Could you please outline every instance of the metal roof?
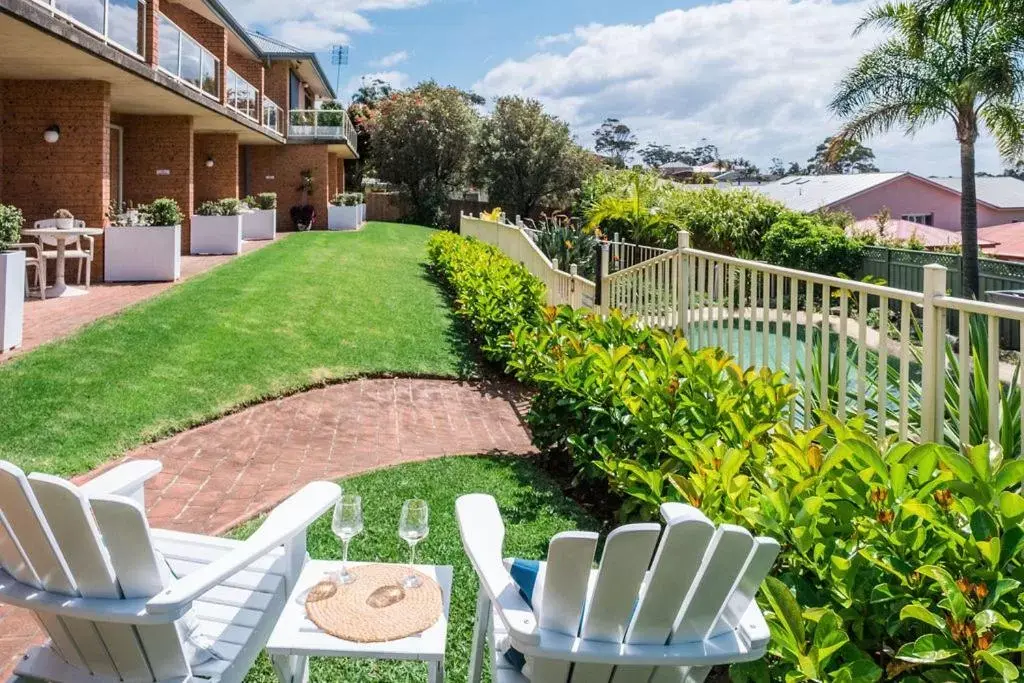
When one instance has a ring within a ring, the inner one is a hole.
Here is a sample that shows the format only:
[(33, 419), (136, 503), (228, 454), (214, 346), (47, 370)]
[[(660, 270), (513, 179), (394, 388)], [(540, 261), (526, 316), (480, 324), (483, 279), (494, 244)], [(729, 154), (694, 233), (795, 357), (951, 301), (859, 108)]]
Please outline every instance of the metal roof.
[[(1000, 209), (1017, 209), (1024, 208), (1024, 182), (1014, 177), (976, 177), (978, 200)], [(961, 192), (962, 180), (958, 177), (949, 177), (947, 178), (933, 178), (932, 180), (958, 192)]]
[(795, 211), (810, 212), (830, 206), (910, 174), (906, 172), (898, 173), (871, 173), (846, 175), (796, 176), (789, 176), (767, 184), (749, 187), (753, 190), (761, 193)]
[(285, 59), (310, 62), (319, 78), (332, 99), (336, 99), (337, 95), (329, 79), (323, 69), (319, 59), (315, 52), (305, 50), (275, 38), (266, 35), (257, 31), (249, 30), (248, 35), (267, 59)]

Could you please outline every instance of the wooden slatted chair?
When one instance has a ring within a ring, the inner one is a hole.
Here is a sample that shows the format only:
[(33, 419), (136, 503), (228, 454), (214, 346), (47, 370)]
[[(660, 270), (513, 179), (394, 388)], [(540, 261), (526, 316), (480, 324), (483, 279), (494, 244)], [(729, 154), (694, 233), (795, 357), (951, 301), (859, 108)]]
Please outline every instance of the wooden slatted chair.
[[(310, 484), (276, 508), (246, 542), (151, 529), (144, 514), (143, 484), (162, 469), (157, 461), (133, 461), (120, 466), (82, 486), (48, 475), (26, 475), (17, 467), (0, 460), (0, 602), (32, 611), (51, 642), (28, 653), (16, 667), (14, 680), (107, 683), (218, 681), (224, 683), (241, 681), (264, 646), (306, 559), (306, 527), (335, 503), (341, 492), (336, 484), (320, 482)], [(273, 663), (290, 680), (303, 680), (304, 672), (291, 671), (287, 658)]]
[[(492, 676), (495, 683), (655, 683), (672, 682), (698, 683), (704, 680), (712, 666), (760, 659), (765, 653), (770, 633), (754, 597), (780, 551), (778, 543), (768, 538), (755, 538), (743, 528), (724, 525), (717, 528), (697, 509), (679, 504), (663, 504), (661, 511), (666, 524), (636, 524), (619, 527), (608, 536), (598, 569), (592, 569), (599, 535), (581, 532), (562, 533), (551, 539), (547, 562), (540, 564), (530, 607), (502, 557), (505, 529), (495, 500), (490, 495), (474, 494), (459, 498), (456, 511), (464, 548), (478, 576), (480, 587), (470, 665), (470, 683), (479, 682), (488, 639), (492, 654)], [(502, 652), (508, 645), (526, 657), (528, 676), (512, 666)]]

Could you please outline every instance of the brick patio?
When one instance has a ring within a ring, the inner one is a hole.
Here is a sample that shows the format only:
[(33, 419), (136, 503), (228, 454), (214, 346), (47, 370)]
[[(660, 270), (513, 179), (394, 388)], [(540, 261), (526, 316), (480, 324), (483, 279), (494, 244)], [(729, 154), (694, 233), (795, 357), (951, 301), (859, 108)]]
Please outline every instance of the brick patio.
[[(181, 278), (178, 282), (136, 283), (95, 283), (86, 296), (51, 299), (43, 301), (33, 297), (25, 302), (23, 345), (14, 351), (0, 354), (0, 364), (46, 343), (66, 337), (93, 321), (116, 313), (127, 307), (156, 295), (183, 281), (231, 261), (238, 256), (186, 256), (181, 259)], [(243, 255), (270, 245), (270, 241), (243, 242)], [(281, 239), (291, 233), (279, 233), (277, 239)]]
[[(534, 452), (521, 416), (527, 405), (525, 394), (515, 385), (501, 382), (466, 382), (402, 379), (368, 379), (337, 385), (258, 405), (210, 424), (129, 453), (125, 459), (157, 459), (164, 464), (163, 472), (146, 487), (146, 499), (150, 522), (156, 527), (218, 534), (271, 507), (308, 482), (319, 479), (337, 479), (383, 467), (449, 455), (491, 453), (530, 454)], [(18, 656), (42, 637), (28, 613), (0, 607), (0, 681), (6, 677)]]

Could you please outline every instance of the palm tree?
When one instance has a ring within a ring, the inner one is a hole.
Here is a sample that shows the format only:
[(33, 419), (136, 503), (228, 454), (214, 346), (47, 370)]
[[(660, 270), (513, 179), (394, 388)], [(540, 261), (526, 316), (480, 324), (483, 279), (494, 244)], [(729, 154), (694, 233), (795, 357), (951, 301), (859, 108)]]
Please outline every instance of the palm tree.
[(945, 120), (952, 120), (960, 147), (962, 184), (963, 289), (965, 296), (977, 296), (979, 285), (977, 232), (976, 158), (975, 147), (983, 125), (994, 138), (1001, 154), (1011, 160), (1024, 152), (1024, 110), (1021, 106), (1024, 82), (1021, 60), (1024, 55), (1024, 34), (997, 4), (1001, 0), (969, 0), (979, 5), (968, 10), (933, 12), (926, 6), (952, 0), (925, 0), (921, 2), (887, 2), (870, 11), (855, 32), (876, 26), (887, 30), (892, 36), (862, 57), (841, 82), (830, 108), (848, 121), (832, 143), (837, 152), (846, 140), (860, 140), (901, 127), (910, 135), (931, 124)]

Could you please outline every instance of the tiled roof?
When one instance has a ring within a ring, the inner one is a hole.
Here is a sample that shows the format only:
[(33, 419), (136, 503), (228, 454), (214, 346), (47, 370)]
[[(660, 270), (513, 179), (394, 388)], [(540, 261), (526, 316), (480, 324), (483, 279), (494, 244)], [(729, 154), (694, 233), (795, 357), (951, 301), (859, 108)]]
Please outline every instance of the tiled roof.
[(250, 37), (263, 52), (268, 55), (281, 54), (301, 54), (310, 52), (280, 40), (263, 34), (256, 31), (249, 30), (248, 33)]
[[(961, 244), (962, 238), (961, 232), (938, 228), (900, 219), (889, 219), (886, 223), (882, 237), (890, 239), (908, 240), (913, 238), (919, 241), (927, 248), (936, 248), (947, 247)], [(879, 225), (874, 217), (855, 222), (849, 231), (854, 234), (868, 233), (877, 234)], [(979, 246), (983, 248), (996, 246), (994, 242), (979, 237)]]
[(1019, 260), (1024, 260), (1024, 223), (1012, 223), (1003, 225), (994, 226), (978, 229), (979, 241), (983, 240), (992, 243), (996, 243), (994, 247), (984, 249), (987, 255), (1003, 258)]
[[(1024, 208), (1024, 182), (1015, 177), (976, 177), (978, 200), (1000, 209), (1013, 209)], [(960, 193), (962, 184), (960, 177), (950, 177), (946, 178), (933, 178), (934, 181)]]

